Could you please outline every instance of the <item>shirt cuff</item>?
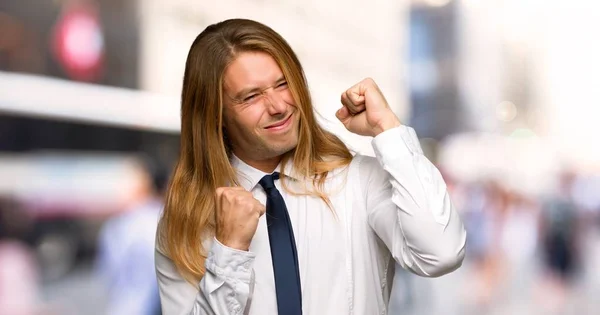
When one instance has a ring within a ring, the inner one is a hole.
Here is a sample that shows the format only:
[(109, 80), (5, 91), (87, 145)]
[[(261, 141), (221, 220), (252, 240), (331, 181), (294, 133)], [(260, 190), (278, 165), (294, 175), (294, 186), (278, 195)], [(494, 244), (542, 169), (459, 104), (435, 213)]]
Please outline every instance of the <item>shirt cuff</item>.
[(389, 129), (381, 133), (372, 139), (372, 144), (374, 151), (380, 162), (385, 162), (381, 160), (394, 159), (403, 156), (409, 156), (417, 154), (423, 154), (422, 150), (414, 129), (405, 125), (401, 125), (401, 126)]
[(208, 270), (220, 277), (227, 278), (233, 278), (244, 282), (245, 283), (250, 283), (253, 264), (256, 255), (249, 251), (244, 251), (228, 247), (219, 242), (215, 237), (212, 246), (207, 258), (205, 265)]

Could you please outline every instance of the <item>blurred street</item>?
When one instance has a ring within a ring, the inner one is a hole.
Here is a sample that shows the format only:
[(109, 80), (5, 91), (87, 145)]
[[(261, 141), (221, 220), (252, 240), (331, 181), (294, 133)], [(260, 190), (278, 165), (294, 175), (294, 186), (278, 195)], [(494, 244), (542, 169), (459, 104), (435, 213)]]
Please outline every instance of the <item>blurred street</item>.
[(107, 299), (102, 282), (94, 272), (92, 265), (83, 265), (75, 268), (70, 273), (60, 280), (55, 282), (49, 283), (42, 286), (42, 297), (51, 304), (50, 309), (56, 311), (56, 314), (73, 315), (81, 314), (84, 309), (86, 314), (95, 315), (105, 314)]
[[(600, 300), (596, 299), (600, 291), (600, 277), (595, 267), (600, 263), (600, 234), (598, 230), (589, 249), (590, 257), (588, 264), (579, 276), (571, 292), (571, 296), (565, 306), (564, 311), (552, 313), (544, 302), (552, 297), (541, 292), (544, 289), (536, 285), (541, 274), (535, 274), (535, 270), (539, 270), (539, 262), (532, 260), (519, 267), (519, 271), (501, 286), (502, 294), (498, 294), (493, 302), (484, 309), (469, 305), (477, 291), (464, 280), (474, 278), (474, 268), (472, 262), (468, 261), (456, 272), (438, 279), (426, 279), (417, 277), (402, 271), (396, 275), (393, 299), (390, 303), (390, 314), (425, 315), (435, 314), (462, 315), (488, 314), (493, 315), (525, 315), (560, 314), (595, 315), (600, 307)], [(44, 285), (42, 289), (44, 299), (63, 306), (57, 308), (59, 314), (70, 315), (81, 314), (81, 310), (85, 310), (85, 314), (95, 315), (104, 314), (106, 298), (100, 279), (94, 274), (92, 266), (88, 264), (76, 268), (68, 275), (59, 281)]]

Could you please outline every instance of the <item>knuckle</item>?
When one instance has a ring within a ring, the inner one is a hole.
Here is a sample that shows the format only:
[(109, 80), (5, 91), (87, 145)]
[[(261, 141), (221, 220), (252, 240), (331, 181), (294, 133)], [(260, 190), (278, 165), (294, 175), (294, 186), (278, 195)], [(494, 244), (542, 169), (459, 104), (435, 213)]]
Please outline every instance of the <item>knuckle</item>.
[(236, 194), (233, 198), (236, 203), (243, 203), (246, 198), (244, 198), (246, 197), (240, 194)]
[(229, 188), (226, 192), (229, 197), (230, 198), (234, 198), (238, 196), (239, 194), (239, 193), (236, 189), (232, 188)]

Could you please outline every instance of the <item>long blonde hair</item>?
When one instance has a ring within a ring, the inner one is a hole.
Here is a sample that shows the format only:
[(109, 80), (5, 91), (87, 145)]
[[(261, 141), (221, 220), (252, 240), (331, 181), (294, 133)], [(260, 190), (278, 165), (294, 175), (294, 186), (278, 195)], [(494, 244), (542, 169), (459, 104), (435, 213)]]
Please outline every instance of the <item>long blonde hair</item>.
[(223, 76), (226, 68), (241, 52), (258, 51), (270, 54), (280, 67), (287, 81), (300, 114), (298, 146), (281, 158), (284, 166), (291, 160), (295, 171), (312, 179), (314, 189), (307, 193), (321, 197), (330, 206), (329, 200), (323, 190), (323, 185), (329, 171), (349, 164), (352, 156), (345, 144), (337, 137), (324, 129), (317, 123), (305, 76), (299, 60), (287, 42), (277, 33), (267, 26), (251, 20), (231, 19), (207, 27), (194, 41), (188, 54), (184, 73), (181, 103), (181, 125), (180, 154), (167, 191), (165, 210), (159, 228), (159, 246), (174, 262), (180, 273), (191, 283), (199, 282), (205, 272), (204, 265), (208, 249), (204, 247), (202, 241), (215, 235), (215, 188), (230, 184), (239, 185), (235, 171), (230, 163), (230, 146), (223, 131)]

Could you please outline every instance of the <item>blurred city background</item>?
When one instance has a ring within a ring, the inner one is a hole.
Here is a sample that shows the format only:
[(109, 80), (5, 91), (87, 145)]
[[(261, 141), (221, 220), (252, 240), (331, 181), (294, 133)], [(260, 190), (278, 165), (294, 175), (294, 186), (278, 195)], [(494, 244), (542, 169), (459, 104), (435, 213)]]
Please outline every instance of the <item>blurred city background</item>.
[(154, 230), (161, 207), (161, 194), (178, 151), (179, 98), (185, 59), (192, 41), (207, 25), (232, 17), (253, 18), (272, 27), (287, 39), (303, 63), (321, 122), (342, 137), (355, 151), (373, 155), (369, 139), (349, 134), (335, 118), (340, 93), (366, 76), (373, 77), (402, 121), (415, 128), (428, 157), (441, 169), (468, 231), (468, 251), (462, 269), (438, 279), (422, 279), (397, 269), (389, 314), (600, 314), (600, 146), (595, 138), (600, 134), (600, 42), (593, 36), (600, 28), (600, 3), (593, 0), (379, 0), (364, 1), (270, 0), (205, 0), (1, 0), (0, 5), (0, 315), (59, 314), (159, 314), (153, 263)]

